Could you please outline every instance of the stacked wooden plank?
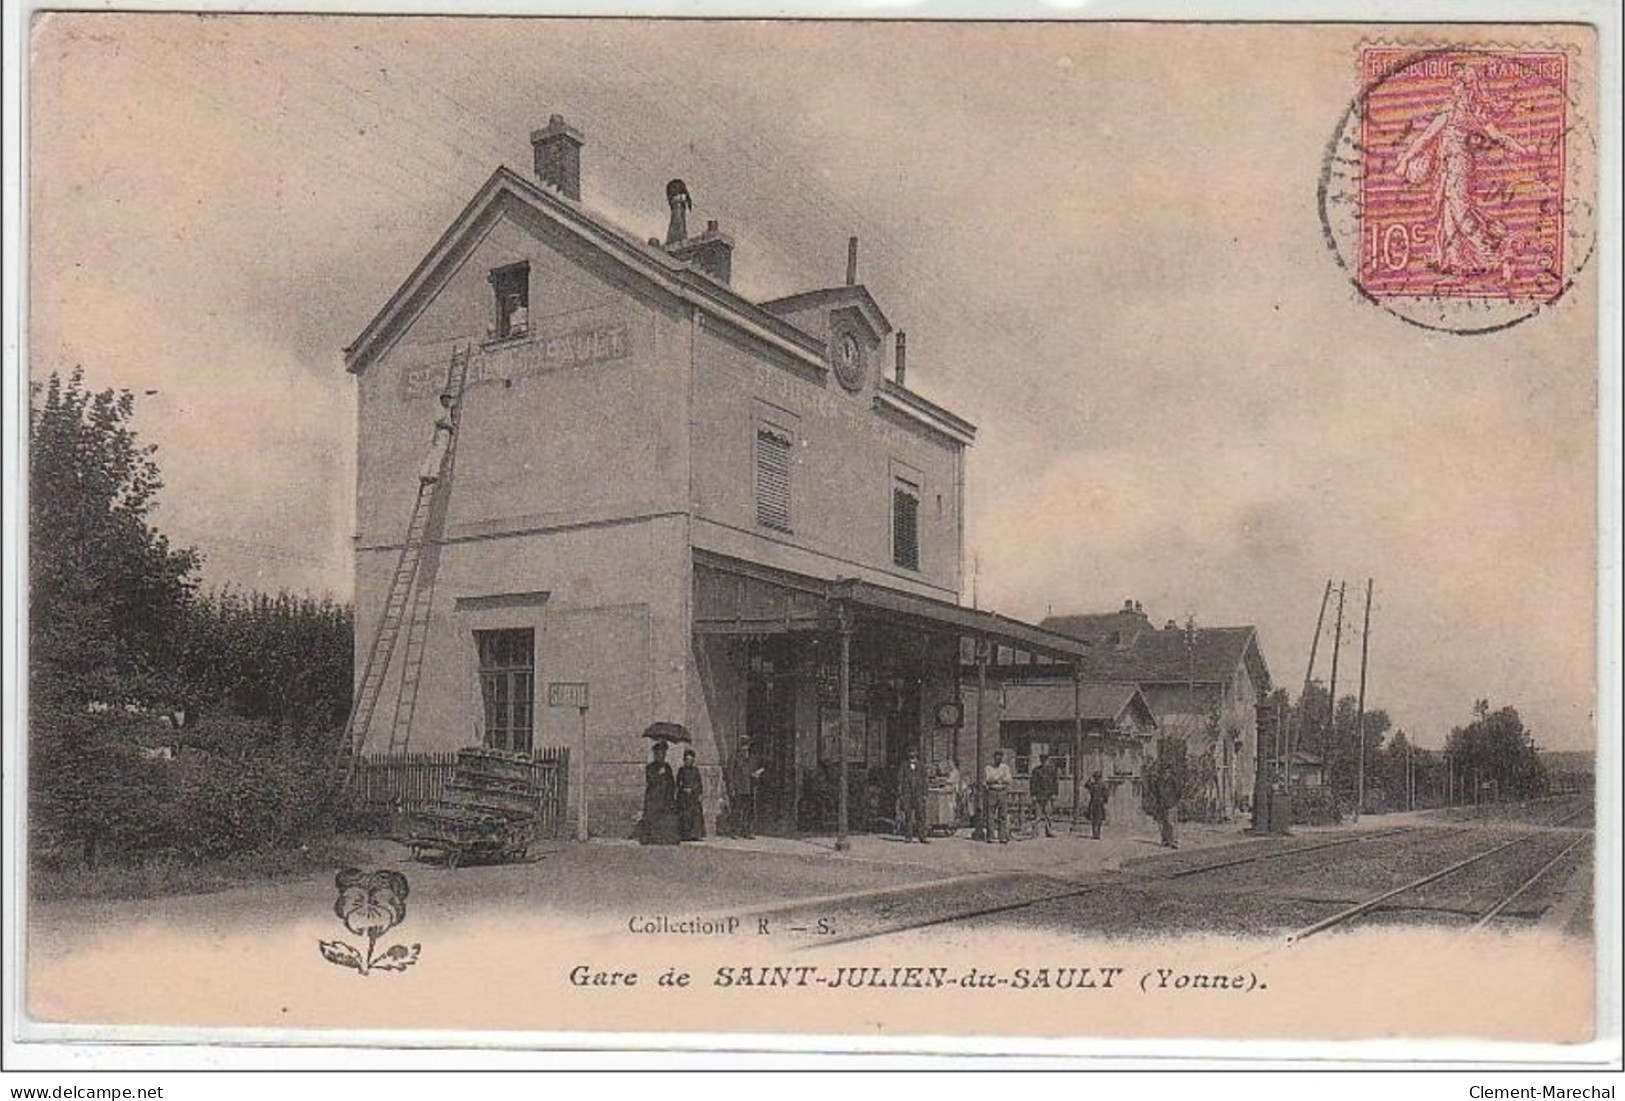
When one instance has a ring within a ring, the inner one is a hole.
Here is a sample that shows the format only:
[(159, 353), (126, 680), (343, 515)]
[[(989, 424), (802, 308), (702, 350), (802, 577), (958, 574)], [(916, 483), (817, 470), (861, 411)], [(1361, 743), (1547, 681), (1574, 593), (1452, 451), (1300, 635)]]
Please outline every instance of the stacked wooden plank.
[(481, 747), (459, 749), (454, 777), (445, 783), (439, 804), (409, 814), (405, 840), (419, 858), (427, 851), (438, 851), (452, 868), (472, 857), (503, 860), (522, 859), (536, 836), (540, 801), (540, 768), (530, 755)]

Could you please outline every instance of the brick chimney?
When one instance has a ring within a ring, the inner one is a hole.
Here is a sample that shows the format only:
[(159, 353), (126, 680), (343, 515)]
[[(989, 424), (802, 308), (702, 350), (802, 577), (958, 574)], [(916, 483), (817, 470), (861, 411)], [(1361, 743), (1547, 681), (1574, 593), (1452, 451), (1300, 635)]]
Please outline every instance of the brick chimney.
[(717, 221), (709, 220), (703, 234), (668, 244), (667, 251), (675, 258), (692, 264), (717, 282), (727, 285), (731, 280), (731, 258), (734, 245), (733, 239), (719, 230)]
[(579, 201), (581, 197), (580, 172), (580, 150), (584, 142), (581, 132), (568, 125), (560, 114), (553, 114), (546, 128), (533, 131), (531, 137), (534, 153), (534, 170), (539, 181), (556, 189), (570, 199)]

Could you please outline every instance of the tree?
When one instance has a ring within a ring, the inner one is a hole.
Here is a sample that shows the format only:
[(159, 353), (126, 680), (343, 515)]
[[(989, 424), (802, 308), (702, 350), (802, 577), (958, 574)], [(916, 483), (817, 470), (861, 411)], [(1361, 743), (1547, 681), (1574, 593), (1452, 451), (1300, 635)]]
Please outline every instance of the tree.
[(1359, 743), (1355, 734), (1356, 727), (1361, 726), (1365, 747), (1367, 787), (1371, 787), (1375, 763), (1380, 755), (1385, 735), (1391, 727), (1391, 719), (1383, 709), (1369, 709), (1360, 717), (1357, 697), (1350, 695), (1337, 700), (1335, 728), (1332, 721), (1332, 708), (1327, 687), (1315, 680), (1291, 710), (1294, 747), (1322, 757), (1326, 765), (1328, 783), (1351, 804), (1358, 786), (1359, 764)]
[(1546, 788), (1545, 769), (1537, 751), (1533, 734), (1525, 727), (1517, 711), (1509, 706), (1492, 711), (1488, 699), (1475, 702), (1472, 723), (1452, 729), (1446, 749), (1469, 802), (1509, 797), (1521, 799), (1543, 794)]
[(1408, 762), (1407, 757), (1414, 758), (1414, 748), (1403, 730), (1398, 730), (1382, 750), (1367, 762), (1367, 790), (1376, 787), (1385, 793), (1389, 806), (1401, 809), (1405, 808), (1409, 778), (1408, 769), (1414, 760)]
[(66, 380), (54, 371), (46, 383), (31, 386), (29, 431), (30, 609), (29, 629), (31, 685), (35, 700), (131, 702), (155, 700), (173, 687), (174, 651), (196, 583), (193, 576), (202, 561), (194, 549), (175, 549), (148, 521), (162, 483), (152, 445), (142, 445), (129, 425), (135, 401), (130, 391), (89, 392), (78, 367)]

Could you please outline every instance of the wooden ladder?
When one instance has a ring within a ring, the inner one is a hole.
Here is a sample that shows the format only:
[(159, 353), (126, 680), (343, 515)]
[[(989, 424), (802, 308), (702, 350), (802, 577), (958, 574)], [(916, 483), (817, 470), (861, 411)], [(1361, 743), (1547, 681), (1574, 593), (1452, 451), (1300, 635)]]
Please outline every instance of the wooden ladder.
[(405, 623), (406, 641), (402, 678), (390, 732), (389, 752), (404, 752), (413, 719), (426, 644), (435, 577), (438, 572), (439, 542), (426, 539), (431, 528), (443, 529), (451, 473), (455, 463), (463, 399), (472, 345), (453, 348), (445, 390), (453, 395), (450, 438), (435, 482), (420, 482), (405, 537), (386, 596), (383, 613), (371, 645), (340, 746), (338, 773), (347, 787), (368, 738), (377, 706)]

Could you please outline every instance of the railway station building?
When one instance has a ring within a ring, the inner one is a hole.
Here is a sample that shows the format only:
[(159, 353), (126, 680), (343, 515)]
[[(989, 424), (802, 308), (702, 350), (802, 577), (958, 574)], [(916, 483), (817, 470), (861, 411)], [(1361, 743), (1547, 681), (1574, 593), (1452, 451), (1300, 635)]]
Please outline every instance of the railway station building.
[[(362, 752), (570, 747), (573, 791), (584, 770), (590, 833), (626, 837), (641, 803), (649, 723), (680, 722), (692, 736), (714, 821), (724, 764), (745, 736), (764, 770), (758, 797), (759, 829), (791, 833), (829, 827), (841, 754), (846, 755), (852, 829), (890, 815), (892, 774), (911, 747), (931, 762), (954, 756), (968, 778), (996, 746), (967, 725), (960, 694), (961, 646), (1001, 647), (1069, 676), (1091, 645), (1061, 632), (961, 606), (966, 458), (976, 428), (907, 386), (906, 341), (857, 277), (854, 244), (844, 282), (810, 280), (809, 290), (754, 302), (732, 288), (733, 240), (715, 221), (691, 232), (687, 186), (676, 179), (649, 205), (663, 238), (624, 231), (582, 201), (584, 136), (557, 116), (533, 135), (534, 173), (498, 168), (344, 354), (358, 387), (356, 581), (357, 678), (385, 614), (385, 599), (420, 491), (420, 471), (456, 351), (467, 352), (453, 462), (434, 489), (418, 575), (428, 627), (419, 655), (387, 680)], [(587, 685), (587, 711), (549, 706), (550, 686)], [(378, 727), (404, 709), (408, 737), (384, 737)]]

